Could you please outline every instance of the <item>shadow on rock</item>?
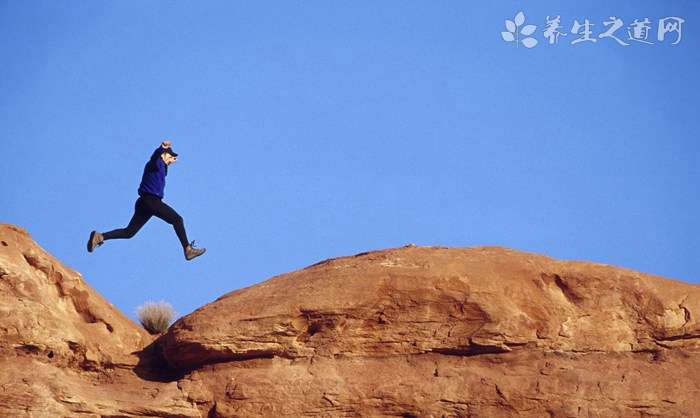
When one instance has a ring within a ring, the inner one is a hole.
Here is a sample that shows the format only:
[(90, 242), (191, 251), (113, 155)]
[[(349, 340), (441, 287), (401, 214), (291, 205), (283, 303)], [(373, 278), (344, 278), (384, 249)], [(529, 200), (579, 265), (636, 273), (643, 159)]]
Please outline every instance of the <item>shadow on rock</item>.
[(186, 370), (180, 370), (170, 367), (162, 354), (162, 335), (143, 349), (132, 354), (138, 355), (139, 361), (133, 371), (141, 378), (145, 380), (161, 382), (171, 382), (179, 380), (183, 378), (187, 372)]

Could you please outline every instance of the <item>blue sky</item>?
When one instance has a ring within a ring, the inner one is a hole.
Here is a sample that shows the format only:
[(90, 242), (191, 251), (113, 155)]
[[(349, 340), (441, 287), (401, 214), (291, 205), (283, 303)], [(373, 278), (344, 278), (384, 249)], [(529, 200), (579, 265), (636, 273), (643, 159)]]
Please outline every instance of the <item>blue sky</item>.
[[(460, 246), (499, 245), (561, 258), (602, 262), (700, 284), (698, 166), (700, 156), (697, 65), (700, 61), (699, 4), (690, 1), (560, 2), (369, 1), (189, 2), (0, 1), (0, 151), (5, 159), (0, 167), (0, 221), (24, 226), (41, 245), (73, 269), (133, 320), (137, 306), (148, 300), (168, 300), (181, 316), (225, 293), (328, 258), (407, 244)], [(209, 250), (204, 256), (186, 263), (172, 228), (155, 217), (131, 240), (110, 241), (90, 255), (84, 250), (89, 231), (124, 227), (132, 214), (144, 162), (165, 137), (182, 157), (169, 171), (164, 200), (183, 216), (189, 237)], [(623, 47), (610, 38), (571, 45), (577, 34), (562, 35), (556, 45), (548, 45), (542, 33), (547, 16), (560, 15), (564, 32), (570, 32), (574, 19), (591, 21), (595, 37), (612, 15), (629, 25), (635, 19), (650, 18), (652, 45), (638, 43)], [(538, 45), (530, 49), (503, 41), (501, 32), (518, 11), (524, 11), (526, 24), (535, 24)], [(673, 46), (674, 34), (663, 42), (656, 41), (658, 19), (670, 16), (683, 17), (681, 42)]]

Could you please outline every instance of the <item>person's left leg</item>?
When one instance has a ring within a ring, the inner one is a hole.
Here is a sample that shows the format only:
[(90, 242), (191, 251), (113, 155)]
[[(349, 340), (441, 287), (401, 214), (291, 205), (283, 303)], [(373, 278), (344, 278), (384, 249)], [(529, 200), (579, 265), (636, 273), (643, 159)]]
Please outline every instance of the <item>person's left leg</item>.
[(117, 239), (128, 239), (133, 237), (145, 224), (152, 216), (148, 209), (143, 197), (139, 197), (135, 204), (134, 213), (126, 228), (117, 229), (103, 233), (102, 236), (104, 240)]
[(183, 219), (174, 209), (160, 200), (157, 200), (152, 207), (153, 215), (172, 225), (183, 248), (186, 249), (189, 245)]
[(103, 234), (95, 230), (92, 231), (88, 240), (87, 247), (88, 252), (93, 252), (95, 248), (100, 246), (106, 241), (112, 239), (128, 239), (134, 236), (152, 216), (143, 197), (139, 197), (136, 202), (135, 205), (134, 213), (127, 227), (113, 230), (106, 232)]

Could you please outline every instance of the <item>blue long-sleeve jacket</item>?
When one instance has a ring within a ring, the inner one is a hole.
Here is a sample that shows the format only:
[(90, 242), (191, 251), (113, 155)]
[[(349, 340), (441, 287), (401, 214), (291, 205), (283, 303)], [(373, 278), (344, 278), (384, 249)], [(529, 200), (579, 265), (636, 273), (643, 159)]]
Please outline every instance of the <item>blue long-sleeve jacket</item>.
[(153, 153), (149, 160), (145, 165), (142, 178), (138, 192), (139, 195), (149, 194), (157, 196), (162, 199), (164, 195), (165, 179), (167, 174), (168, 168), (164, 161), (160, 158), (161, 154), (165, 152), (165, 148), (159, 146)]

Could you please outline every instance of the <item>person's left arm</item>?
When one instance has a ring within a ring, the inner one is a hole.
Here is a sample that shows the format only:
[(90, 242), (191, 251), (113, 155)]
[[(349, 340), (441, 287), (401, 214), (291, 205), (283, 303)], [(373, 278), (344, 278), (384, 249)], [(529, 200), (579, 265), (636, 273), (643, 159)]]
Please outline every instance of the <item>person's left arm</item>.
[(166, 140), (161, 143), (159, 147), (155, 150), (150, 158), (150, 162), (155, 162), (166, 151), (171, 145), (171, 141), (167, 140)]

